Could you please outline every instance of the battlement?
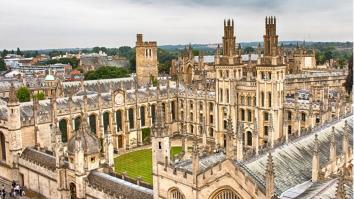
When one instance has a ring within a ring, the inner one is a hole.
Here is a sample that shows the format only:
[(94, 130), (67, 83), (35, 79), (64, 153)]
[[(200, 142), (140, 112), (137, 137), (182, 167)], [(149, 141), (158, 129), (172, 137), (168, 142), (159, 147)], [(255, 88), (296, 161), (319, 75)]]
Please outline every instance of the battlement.
[(265, 20), (265, 24), (268, 25), (276, 25), (276, 17), (274, 16), (268, 16), (270, 17), (266, 17)]
[(138, 47), (157, 47), (157, 42), (155, 41), (143, 41), (143, 34), (137, 34), (137, 38), (136, 45)]

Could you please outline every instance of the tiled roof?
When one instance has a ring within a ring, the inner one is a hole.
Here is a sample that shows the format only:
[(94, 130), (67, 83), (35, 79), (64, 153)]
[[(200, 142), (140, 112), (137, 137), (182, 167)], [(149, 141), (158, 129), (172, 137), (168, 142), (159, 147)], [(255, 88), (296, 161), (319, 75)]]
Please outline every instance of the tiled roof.
[(36, 164), (46, 168), (53, 171), (57, 168), (56, 167), (55, 157), (51, 155), (41, 151), (39, 151), (35, 149), (27, 147), (22, 153), (20, 157), (23, 159), (33, 162)]
[(106, 193), (108, 194), (112, 194), (116, 196), (122, 196), (123, 198), (136, 199), (152, 199), (153, 197), (153, 190), (143, 187), (137, 185), (123, 180), (112, 176), (107, 174), (96, 171), (92, 171), (87, 177), (89, 184), (89, 185), (102, 190)]
[[(314, 140), (314, 134), (301, 138), (291, 143), (278, 147), (272, 152), (274, 165), (276, 191), (278, 195), (295, 186), (311, 179), (312, 171), (312, 163)], [(331, 126), (317, 132), (320, 146), (319, 154), (320, 158), (320, 165), (324, 165), (328, 163), (330, 149), (329, 149), (331, 137)], [(253, 176), (257, 176), (261, 183), (264, 184), (266, 170), (267, 156), (263, 155), (258, 158), (244, 164), (248, 172)], [(337, 156), (340, 156), (342, 152), (343, 134), (344, 121), (335, 124), (336, 140), (336, 148)], [(352, 146), (353, 131), (351, 126), (350, 128), (349, 139), (349, 145)], [(348, 125), (352, 125), (352, 115), (348, 121)]]

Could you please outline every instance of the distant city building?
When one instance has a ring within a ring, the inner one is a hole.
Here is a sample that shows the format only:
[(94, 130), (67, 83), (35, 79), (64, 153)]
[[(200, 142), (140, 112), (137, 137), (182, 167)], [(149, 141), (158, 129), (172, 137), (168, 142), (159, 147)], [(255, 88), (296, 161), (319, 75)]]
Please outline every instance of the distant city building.
[[(144, 42), (141, 33), (137, 35), (136, 49), (137, 77), (69, 82), (64, 82), (52, 75), (51, 71), (43, 78), (0, 82), (0, 88), (8, 93), (0, 103), (0, 165), (1, 177), (10, 181), (14, 180), (46, 198), (57, 199), (105, 199), (245, 199), (334, 198), (338, 199), (352, 198), (353, 172), (353, 130), (352, 99), (343, 86), (347, 75), (347, 70), (336, 70), (330, 67), (317, 68), (313, 52), (298, 52), (300, 47), (288, 55), (279, 45), (275, 17), (265, 17), (264, 47), (258, 46), (256, 55), (242, 55), (241, 45), (237, 46), (233, 20), (224, 21), (223, 45), (217, 47), (214, 59), (205, 58), (201, 52), (196, 60), (191, 45), (183, 51), (178, 59), (172, 62), (171, 77), (158, 78), (156, 42)], [(151, 129), (151, 145), (142, 148), (151, 147), (153, 186), (144, 182), (139, 178), (133, 179), (124, 174), (114, 174), (114, 151), (123, 152), (143, 146), (143, 129)], [(45, 89), (48, 99), (20, 103), (16, 96), (16, 89), (24, 84), (36, 90)], [(174, 157), (170, 157), (172, 141), (182, 148), (182, 152)], [(149, 84), (151, 78), (156, 78), (154, 84)]]
[(99, 53), (86, 54), (82, 54), (80, 57), (80, 64), (79, 64), (84, 71), (85, 72), (92, 70), (94, 70), (100, 67), (105, 66), (122, 67), (126, 68), (130, 65), (127, 59), (122, 57), (116, 56), (109, 56), (105, 53), (100, 51)]

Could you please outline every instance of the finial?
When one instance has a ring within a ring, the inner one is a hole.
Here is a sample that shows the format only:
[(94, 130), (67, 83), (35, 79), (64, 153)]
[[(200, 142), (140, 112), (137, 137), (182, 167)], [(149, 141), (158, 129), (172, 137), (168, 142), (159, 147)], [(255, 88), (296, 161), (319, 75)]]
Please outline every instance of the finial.
[(16, 89), (13, 82), (11, 82), (10, 90), (9, 95), (9, 103), (17, 103), (18, 101), (18, 99), (16, 95)]
[(319, 135), (315, 134), (315, 138), (314, 149), (314, 153), (317, 154), (318, 154), (319, 150), (319, 141), (318, 136)]

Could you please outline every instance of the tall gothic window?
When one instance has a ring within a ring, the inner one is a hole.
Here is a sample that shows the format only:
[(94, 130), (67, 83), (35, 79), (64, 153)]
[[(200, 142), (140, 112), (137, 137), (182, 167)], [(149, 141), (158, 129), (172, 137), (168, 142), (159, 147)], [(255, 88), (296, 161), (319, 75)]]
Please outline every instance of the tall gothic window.
[(105, 112), (103, 115), (103, 119), (104, 131), (105, 133), (107, 131), (109, 124), (110, 126), (110, 121), (109, 116), (110, 118), (110, 113), (109, 112)]
[(67, 120), (65, 119), (63, 119), (59, 121), (59, 129), (61, 133), (61, 138), (63, 143), (66, 143), (68, 141), (67, 132)]
[(252, 120), (252, 114), (251, 110), (247, 110), (248, 114), (247, 112), (248, 120), (250, 123)]
[(264, 92), (261, 92), (261, 106), (264, 107), (265, 101), (265, 99)]
[(247, 133), (247, 144), (248, 146), (252, 146), (252, 134), (249, 130)]
[(76, 131), (80, 128), (81, 122), (81, 116), (79, 116), (75, 118), (74, 123), (74, 130)]
[(306, 120), (306, 113), (302, 112), (301, 114), (301, 118), (304, 123)]
[(145, 126), (145, 107), (143, 106), (140, 107), (140, 112), (141, 126)]
[(172, 120), (175, 121), (176, 119), (176, 110), (175, 103), (176, 105), (175, 101), (173, 101), (171, 102), (171, 106), (172, 112), (171, 110), (172, 114)]
[(96, 134), (96, 115), (93, 114), (89, 116), (89, 123), (91, 131), (93, 134)]
[(116, 119), (117, 131), (122, 131), (122, 111), (120, 110), (119, 109), (116, 113)]
[(245, 110), (243, 109), (241, 109), (241, 120), (244, 121), (245, 121)]
[(130, 108), (128, 111), (129, 124), (129, 128), (132, 129), (136, 128), (134, 126), (134, 112), (133, 108)]
[(185, 196), (182, 194), (184, 193), (182, 193), (177, 189), (172, 189), (174, 190), (170, 191), (169, 198), (167, 199), (185, 199)]
[(268, 92), (268, 106), (271, 107), (272, 107), (272, 93), (270, 92)]
[(5, 141), (5, 137), (3, 133), (1, 131), (0, 134), (0, 143), (1, 145), (0, 149), (1, 151), (0, 156), (1, 154), (0, 160), (5, 161), (6, 161), (6, 150)]
[(151, 106), (151, 111), (152, 123), (154, 126), (156, 119), (156, 105), (154, 104), (152, 105)]
[(288, 115), (287, 113), (288, 117), (288, 120), (292, 120), (292, 115), (291, 111), (288, 111)]
[(242, 199), (242, 198), (239, 194), (234, 191), (230, 189), (224, 189), (216, 193), (211, 199)]
[(264, 112), (264, 121), (268, 121), (269, 120), (269, 116), (268, 112)]

